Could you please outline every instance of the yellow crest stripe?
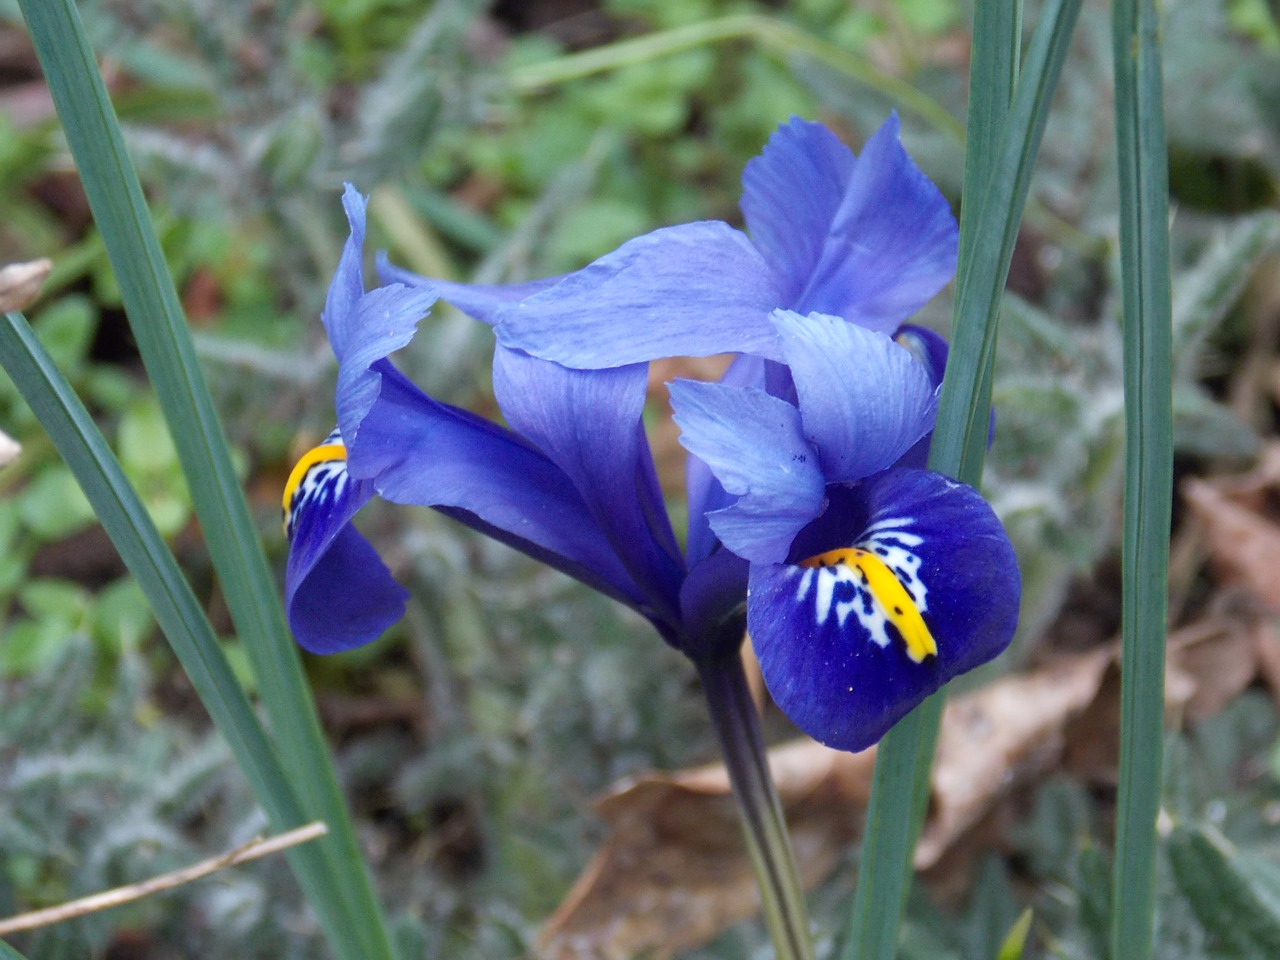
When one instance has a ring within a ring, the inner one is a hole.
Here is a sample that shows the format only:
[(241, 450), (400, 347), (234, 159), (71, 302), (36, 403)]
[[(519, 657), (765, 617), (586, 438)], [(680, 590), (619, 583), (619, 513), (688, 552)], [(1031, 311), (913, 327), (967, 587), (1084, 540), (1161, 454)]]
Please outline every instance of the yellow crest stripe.
[(814, 568), (841, 565), (857, 570), (861, 573), (867, 588), (880, 606), (885, 616), (899, 632), (907, 648), (907, 654), (913, 662), (920, 663), (928, 656), (937, 654), (937, 645), (917, 606), (898, 578), (878, 556), (864, 549), (855, 547), (829, 551), (804, 560), (799, 566)]
[(294, 495), (312, 467), (322, 463), (346, 459), (346, 447), (342, 444), (324, 444), (311, 449), (301, 457), (293, 469), (284, 488), (281, 507), (287, 516)]

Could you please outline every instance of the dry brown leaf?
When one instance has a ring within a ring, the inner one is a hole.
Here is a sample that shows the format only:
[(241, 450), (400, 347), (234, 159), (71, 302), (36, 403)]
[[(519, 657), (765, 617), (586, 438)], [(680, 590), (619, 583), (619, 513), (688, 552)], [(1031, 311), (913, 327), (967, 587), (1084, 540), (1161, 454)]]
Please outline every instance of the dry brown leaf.
[[(658, 958), (701, 944), (728, 926), (759, 911), (759, 901), (752, 870), (745, 853), (727, 773), (722, 765), (713, 764), (682, 772), (646, 775), (620, 784), (597, 804), (611, 833), (541, 933), (540, 955), (557, 960), (623, 960), (645, 951)], [(858, 814), (865, 808), (875, 750), (847, 755), (803, 739), (769, 751), (770, 768), (787, 812), (792, 839), (804, 882), (811, 887), (828, 875), (856, 833)]]
[(1210, 481), (1191, 479), (1183, 484), (1183, 493), (1205, 531), (1210, 554), (1226, 583), (1241, 583), (1273, 612), (1280, 613), (1280, 522), (1268, 513), (1269, 504), (1280, 490), (1280, 442), (1267, 445), (1256, 469), (1239, 477)]
[(1277, 626), (1271, 618), (1260, 617), (1251, 628), (1259, 673), (1271, 689), (1273, 697), (1280, 704), (1280, 635), (1277, 631)]
[(962, 833), (976, 824), (1000, 795), (1055, 763), (1064, 748), (1063, 736), (1067, 720), (1083, 711), (1095, 699), (1111, 652), (1102, 650), (1064, 660), (1026, 674), (1004, 678), (970, 695), (957, 697), (946, 705), (933, 775), (929, 815), (916, 850), (915, 865), (919, 870), (932, 866)]
[(1177, 702), (1188, 720), (1197, 720), (1217, 713), (1256, 679), (1260, 672), (1262, 648), (1268, 636), (1275, 640), (1269, 617), (1238, 613), (1225, 612), (1179, 630), (1169, 636), (1169, 675), (1181, 675), (1189, 693)]
[[(660, 957), (701, 944), (732, 923), (756, 913), (759, 905), (753, 875), (744, 850), (726, 770), (718, 764), (672, 774), (652, 774), (621, 784), (601, 801), (598, 810), (610, 827), (609, 837), (541, 932), (540, 954), (551, 960), (622, 960), (642, 953)], [(1072, 658), (1026, 675), (1004, 678), (981, 690), (954, 699), (946, 709), (929, 819), (916, 864), (929, 865), (1004, 792), (1054, 761), (1061, 749), (1063, 724), (1093, 699), (1110, 654), (1100, 652)], [(770, 766), (785, 809), (804, 884), (811, 888), (829, 874), (859, 829), (869, 794), (875, 750), (849, 755), (806, 740), (787, 744), (769, 751)]]
[[(549, 960), (624, 960), (641, 954), (661, 958), (698, 945), (759, 909), (754, 878), (743, 847), (727, 774), (720, 764), (673, 773), (644, 775), (620, 784), (597, 804), (609, 828), (608, 838), (540, 934), (540, 954)], [(929, 813), (914, 861), (919, 869), (932, 868), (995, 811), (1011, 789), (1059, 765), (1092, 782), (1114, 783), (1119, 731), (1119, 671), (1113, 646), (1062, 660), (1022, 675), (1008, 677), (947, 703), (933, 776)], [(829, 874), (859, 830), (869, 795), (875, 749), (849, 755), (803, 739), (769, 750), (770, 767), (784, 806), (805, 887), (813, 887)], [(1255, 609), (1221, 611), (1170, 636), (1166, 693), (1169, 718), (1197, 719), (1216, 712), (1260, 676), (1280, 692), (1280, 638), (1270, 616)]]

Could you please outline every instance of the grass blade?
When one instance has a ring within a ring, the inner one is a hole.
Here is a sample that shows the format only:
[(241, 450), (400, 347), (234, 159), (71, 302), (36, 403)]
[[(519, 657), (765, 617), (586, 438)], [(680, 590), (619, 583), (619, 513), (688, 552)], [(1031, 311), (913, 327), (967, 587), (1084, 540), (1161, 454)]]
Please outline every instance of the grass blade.
[[(219, 732), (227, 741), (252, 790), (279, 832), (300, 826), (308, 820), (287, 775), (218, 644), (214, 631), (173, 557), (100, 432), (21, 314), (7, 313), (0, 325), (0, 362), (30, 406), (74, 475), (125, 563), (146, 596), (157, 621)], [(309, 844), (289, 851), (287, 856), (331, 937), (347, 936), (336, 910), (337, 889), (330, 887), (319, 844)]]
[(1058, 81), (1082, 0), (1050, 0), (1043, 8), (1026, 56), (1006, 123), (994, 154), (986, 187), (980, 197), (971, 236), (984, 238), (981, 245), (971, 242), (958, 269), (952, 344), (930, 459), (930, 467), (974, 484), (980, 480), (989, 422), (989, 403), (983, 403), (994, 359), (999, 306), (1030, 185), (1030, 177), (1048, 116), (1050, 101)]
[(1172, 492), (1172, 320), (1168, 240), (1168, 191), (1158, 10), (1151, 0), (1115, 0), (1112, 7), (1116, 97), (1115, 110), (1119, 167), (1126, 436), (1126, 469), (1122, 563), (1121, 757), (1111, 927), (1111, 956), (1128, 960), (1146, 960), (1152, 953), (1157, 815), (1162, 781), (1164, 664), (1167, 623), (1167, 581)]
[(0, 960), (26, 960), (26, 958), (14, 948), (1, 939), (0, 941)]
[(248, 652), (289, 777), (301, 792), (309, 819), (324, 819), (332, 833), (315, 845), (323, 852), (327, 876), (345, 919), (329, 918), (335, 928), (345, 928), (345, 942), (334, 942), (334, 950), (352, 960), (390, 960), (395, 955), (335, 777), (298, 654), (285, 625), (277, 589), (231, 465), (227, 445), (195, 355), (188, 330), (113, 109), (72, 0), (21, 0), (21, 6), (107, 251), (142, 358), (162, 404), (231, 616)]
[[(980, 479), (987, 434), (999, 304), (1029, 188), (1031, 170), (1080, 7), (1080, 0), (1052, 0), (1043, 7), (1020, 77), (1018, 69), (1019, 5), (1011, 2), (994, 9), (980, 3), (975, 28), (970, 114), (979, 118), (967, 146), (965, 185), (980, 192), (967, 196), (961, 229), (961, 249), (952, 344), (929, 462), (931, 468), (976, 485)], [(911, 858), (927, 804), (929, 779), (944, 699), (943, 691), (926, 701), (890, 731), (879, 746), (851, 920), (843, 954), (844, 960), (892, 960), (911, 867)]]
[(646, 62), (712, 44), (735, 40), (747, 40), (783, 58), (805, 57), (876, 90), (905, 110), (917, 115), (937, 129), (960, 140), (964, 131), (946, 109), (909, 82), (838, 46), (781, 19), (759, 14), (731, 14), (619, 41), (515, 68), (507, 77), (511, 89), (518, 93), (532, 93), (607, 71)]

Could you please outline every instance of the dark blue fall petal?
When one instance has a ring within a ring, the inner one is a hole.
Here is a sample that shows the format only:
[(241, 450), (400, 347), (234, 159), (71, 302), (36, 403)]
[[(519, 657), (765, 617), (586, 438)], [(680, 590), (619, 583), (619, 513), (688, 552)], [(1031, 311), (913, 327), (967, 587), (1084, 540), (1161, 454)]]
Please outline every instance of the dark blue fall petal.
[(936, 392), (924, 367), (886, 335), (850, 324), (836, 317), (814, 314), (807, 316), (778, 310), (773, 317), (795, 386), (806, 435), (819, 452), (824, 476), (828, 484), (858, 479), (890, 467), (932, 428), (936, 413)]
[[(930, 329), (905, 323), (894, 335), (894, 341), (911, 352), (914, 357), (924, 365), (934, 386), (940, 387), (945, 373), (949, 352), (949, 346), (945, 338)], [(933, 433), (930, 429), (895, 465), (901, 467), (926, 468)], [(993, 408), (989, 417), (987, 445), (993, 443), (996, 424), (996, 414)]]
[(777, 304), (803, 313), (816, 312), (838, 316), (860, 325), (889, 333), (937, 293), (954, 275), (958, 245), (958, 228), (945, 198), (908, 156), (899, 140), (899, 120), (892, 115), (866, 143), (853, 168), (818, 261), (797, 301)]
[(742, 176), (743, 194), (740, 203), (750, 237), (781, 279), (781, 297), (775, 306), (796, 305), (821, 257), (824, 244), (841, 204), (855, 161), (853, 152), (823, 125), (793, 117), (773, 134), (761, 154), (747, 163)]
[[(790, 564), (752, 564), (748, 606), (748, 625), (768, 688), (781, 709), (804, 731), (821, 742), (840, 749), (860, 750), (876, 742), (891, 726), (946, 681), (995, 657), (1010, 643), (1016, 624), (1021, 585), (1014, 553), (998, 519), (976, 490), (929, 471), (894, 469), (852, 484), (829, 488), (827, 512), (799, 535)], [(903, 637), (912, 624), (904, 600), (912, 601), (936, 646), (936, 654), (920, 653), (918, 663)], [(822, 567), (802, 566), (800, 562), (835, 550), (864, 550), (860, 559), (846, 553), (844, 563)], [(861, 574), (868, 572), (872, 580), (888, 571), (900, 589), (869, 590)], [(896, 604), (908, 618), (889, 611)]]
[(285, 492), (286, 526), (290, 547), (286, 573), (286, 613), (293, 635), (306, 650), (321, 654), (336, 653), (372, 642), (401, 617), (408, 594), (394, 580), (371, 546), (351, 523), (352, 517), (372, 497), (372, 483), (353, 479), (347, 472), (340, 436), (335, 432), (321, 447), (307, 455), (299, 465)]
[[(909, 351), (924, 367), (929, 376), (931, 384), (936, 388), (941, 386), (949, 353), (949, 346), (945, 338), (930, 329), (915, 325), (903, 324), (894, 335), (894, 341)], [(931, 429), (927, 434), (919, 439), (896, 463), (896, 467), (926, 469), (933, 433)]]
[(743, 636), (749, 567), (748, 562), (725, 548), (719, 548), (693, 565), (681, 587), (680, 598), (684, 636), (680, 648), (692, 658), (713, 658), (734, 653), (740, 647)]
[(646, 596), (621, 562), (568, 475), (528, 441), (481, 417), (430, 398), (384, 360), (373, 367), (381, 377), (381, 390), (350, 452), (375, 479), (377, 494), (394, 502), (433, 507), (572, 576), (650, 616), (655, 616)]
[(634, 580), (673, 625), (679, 622), (678, 592), (685, 566), (667, 515), (642, 422), (648, 379), (647, 363), (602, 370), (575, 370), (497, 345), (494, 358), (493, 379), (495, 397), (509, 426), (539, 448), (569, 479)]
[(767, 315), (782, 302), (778, 279), (744, 234), (719, 221), (704, 221), (660, 229), (632, 240), (547, 289), (498, 310), (498, 341), (510, 348), (576, 368), (608, 368), (673, 356), (703, 356), (728, 352), (751, 352), (778, 359), (774, 332)]
[(894, 342), (908, 351), (925, 369), (934, 388), (941, 385), (945, 372), (949, 351), (949, 345), (945, 338), (933, 330), (915, 324), (903, 324), (893, 335)]
[(711, 529), (726, 546), (741, 557), (758, 562), (783, 561), (797, 532), (820, 513), (823, 504), (824, 482), (816, 451), (802, 434), (799, 410), (758, 388), (737, 388), (726, 384), (676, 380), (669, 385), (675, 420), (681, 430), (680, 443), (706, 464), (727, 493), (738, 497), (731, 505), (708, 514)]

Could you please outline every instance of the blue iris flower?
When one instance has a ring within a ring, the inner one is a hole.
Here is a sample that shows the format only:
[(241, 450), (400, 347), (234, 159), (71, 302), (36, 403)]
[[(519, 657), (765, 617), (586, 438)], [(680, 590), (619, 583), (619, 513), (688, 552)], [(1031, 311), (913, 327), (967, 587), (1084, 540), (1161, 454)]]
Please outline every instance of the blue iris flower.
[[(374, 492), (388, 500), (432, 506), (625, 602), (649, 619), (665, 639), (697, 660), (733, 654), (740, 643), (743, 607), (772, 694), (786, 713), (816, 739), (846, 749), (864, 748), (941, 683), (1001, 652), (1013, 634), (1019, 589), (1016, 563), (1000, 523), (974, 490), (922, 469), (947, 350), (940, 337), (901, 323), (948, 281), (955, 268), (956, 230), (947, 203), (901, 148), (893, 116), (856, 157), (824, 127), (795, 119), (782, 127), (744, 173), (743, 213), (752, 239), (720, 222), (689, 223), (639, 237), (574, 274), (510, 286), (478, 286), (427, 280), (380, 261), (383, 286), (365, 293), (360, 266), (365, 202), (349, 187), (344, 199), (352, 231), (326, 304), (324, 322), (339, 363), (337, 432), (299, 463), (285, 492), (285, 511), (291, 546), (286, 592), (290, 623), (304, 648), (327, 653), (370, 642), (401, 615), (405, 594), (349, 521)], [(386, 358), (405, 343), (438, 295), (495, 328), (494, 392), (510, 429), (429, 398), (405, 379)], [(675, 381), (670, 390), (688, 460), (689, 532), (682, 553), (665, 512), (641, 421), (649, 359), (728, 352), (739, 354), (719, 384)]]
[(351, 230), (321, 316), (339, 364), (336, 398), (338, 429), (297, 463), (284, 494), (285, 527), (291, 544), (286, 574), (286, 611), (296, 639), (307, 650), (328, 654), (371, 642), (402, 615), (406, 594), (350, 520), (375, 493), (392, 502), (431, 506), (576, 578), (644, 614), (669, 642), (684, 647), (688, 634), (682, 607), (686, 566), (668, 518), (641, 420), (647, 387), (647, 365), (635, 364), (602, 371), (573, 370), (498, 345), (493, 366), (494, 393), (509, 428), (429, 397), (404, 377), (386, 358), (407, 343), (437, 297), (432, 286), (393, 283), (365, 292), (362, 265), (366, 201), (349, 186), (343, 198)]
[(771, 319), (797, 395), (795, 404), (757, 387), (678, 380), (669, 385), (682, 442), (710, 471), (735, 500), (708, 514), (708, 524), (727, 550), (750, 561), (747, 624), (772, 698), (799, 727), (827, 745), (856, 751), (872, 744), (913, 707), (951, 678), (991, 659), (1007, 646), (1016, 625), (1020, 584), (1014, 552), (996, 515), (975, 490), (931, 471), (902, 466), (905, 457), (933, 427), (937, 391), (928, 369), (888, 336), (827, 315), (776, 311)]

